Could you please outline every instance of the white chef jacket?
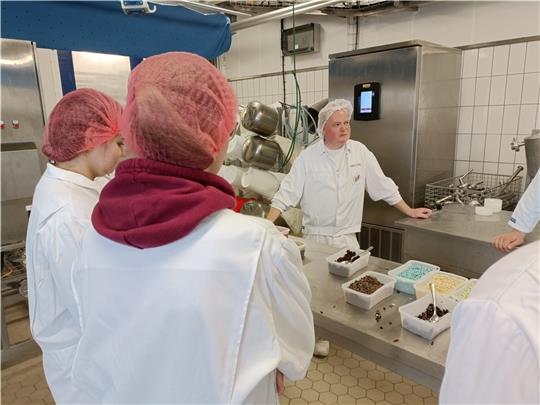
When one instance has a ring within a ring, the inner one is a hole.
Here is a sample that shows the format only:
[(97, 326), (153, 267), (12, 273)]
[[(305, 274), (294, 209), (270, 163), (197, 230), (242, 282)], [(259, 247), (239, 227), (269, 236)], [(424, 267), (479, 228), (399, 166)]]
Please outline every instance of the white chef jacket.
[(446, 369), (439, 398), (441, 404), (540, 404), (540, 356), (539, 352), (540, 330), (540, 242), (538, 241), (517, 249), (502, 258), (484, 273), (473, 290), (469, 299), (462, 302), (457, 306), (453, 315), (451, 329), (451, 342), (446, 362)]
[(237, 214), (229, 210), (221, 210), (208, 217), (184, 238), (163, 246), (142, 250), (116, 243), (103, 237), (92, 228), (84, 239), (80, 259), (73, 271), (73, 282), (80, 311), (82, 334), (73, 369), (74, 383), (91, 395), (94, 403), (279, 403), (275, 386), (275, 370), (279, 368), (290, 380), (303, 379), (309, 366), (314, 347), (314, 327), (309, 302), (312, 295), (303, 272), (299, 250), (295, 244), (281, 235), (269, 221)]
[(508, 223), (512, 227), (521, 232), (526, 233), (530, 233), (535, 227), (540, 219), (540, 168), (534, 178), (525, 191), (518, 203)]
[(289, 173), (282, 182), (279, 190), (272, 200), (272, 206), (283, 212), (299, 203), (304, 214), (303, 223), (305, 235), (313, 234), (336, 237), (361, 231), (364, 197), (364, 192), (367, 191), (373, 201), (385, 200), (389, 205), (395, 205), (402, 199), (397, 186), (392, 179), (385, 176), (374, 155), (360, 142), (348, 140), (345, 146), (346, 155), (345, 164), (341, 169), (337, 168), (322, 139), (303, 151), (295, 161)]
[(56, 403), (79, 403), (86, 398), (71, 384), (70, 373), (74, 351), (80, 335), (77, 309), (71, 287), (71, 271), (84, 231), (90, 224), (90, 217), (104, 183), (103, 179), (94, 182), (82, 175), (48, 164), (46, 170), (35, 188), (26, 241), (28, 295), (31, 333), (43, 352), (43, 364), (46, 378)]

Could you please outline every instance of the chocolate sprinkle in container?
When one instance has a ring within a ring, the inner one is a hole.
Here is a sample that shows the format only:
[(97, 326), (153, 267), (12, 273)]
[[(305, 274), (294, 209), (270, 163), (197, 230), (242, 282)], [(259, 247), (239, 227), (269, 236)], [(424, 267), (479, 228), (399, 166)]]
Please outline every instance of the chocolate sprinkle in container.
[[(344, 249), (326, 258), (330, 274), (331, 273), (343, 277), (349, 277), (363, 268), (367, 266), (371, 252), (360, 254), (366, 251), (359, 249), (351, 252), (355, 254), (353, 255), (346, 256), (348, 249)], [(338, 259), (351, 256), (351, 261), (338, 262)]]
[(458, 302), (451, 297), (437, 294), (437, 307), (450, 311), (440, 318), (439, 322), (433, 323), (426, 320), (419, 319), (418, 316), (424, 312), (432, 302), (431, 295), (427, 295), (408, 304), (399, 307), (402, 327), (428, 340), (432, 340), (438, 335), (450, 327), (453, 311)]
[[(384, 274), (373, 271), (366, 271), (359, 276), (341, 285), (344, 292), (346, 302), (364, 309), (369, 309), (384, 299), (392, 295), (395, 284), (395, 279)], [(371, 277), (383, 284), (370, 294), (363, 293), (351, 288), (351, 285), (357, 285), (366, 277)]]

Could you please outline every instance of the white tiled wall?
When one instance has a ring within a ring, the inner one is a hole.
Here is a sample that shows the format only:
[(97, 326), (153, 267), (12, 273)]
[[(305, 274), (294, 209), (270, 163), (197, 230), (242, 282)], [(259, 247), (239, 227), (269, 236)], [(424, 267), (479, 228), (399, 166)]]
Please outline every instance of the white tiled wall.
[(463, 52), (460, 106), (455, 161), (455, 174), (461, 174), (472, 168), (477, 171), (495, 174), (511, 174), (518, 165), (526, 166), (524, 148), (519, 152), (512, 151), (509, 146), (513, 138), (520, 140), (529, 135), (532, 129), (540, 127), (540, 40), (506, 45), (467, 50)]
[[(524, 148), (517, 152), (510, 150), (510, 142), (515, 138), (521, 140), (530, 134), (533, 128), (540, 128), (540, 41), (513, 44), (467, 50), (463, 52), (460, 104), (455, 162), (455, 174), (462, 174), (471, 168), (478, 172), (507, 175), (512, 173), (518, 165), (525, 166), (526, 162)], [(283, 86), (281, 74), (277, 74), (267, 77), (235, 80), (231, 82), (237, 93), (240, 105), (255, 100), (268, 104), (283, 100)], [(328, 95), (328, 68), (297, 73), (302, 96), (302, 105), (310, 105)], [(295, 104), (295, 89), (292, 74), (286, 74), (286, 103)]]
[[(265, 77), (230, 81), (236, 92), (240, 104), (246, 104), (250, 101), (258, 101), (269, 105), (279, 101), (283, 101), (283, 81), (281, 73)], [(310, 105), (328, 96), (328, 69), (324, 68), (297, 73), (297, 79), (301, 91), (302, 105)], [(286, 102), (289, 104), (295, 104), (296, 100), (296, 94), (294, 78), (290, 73), (286, 75), (285, 85), (286, 95)]]

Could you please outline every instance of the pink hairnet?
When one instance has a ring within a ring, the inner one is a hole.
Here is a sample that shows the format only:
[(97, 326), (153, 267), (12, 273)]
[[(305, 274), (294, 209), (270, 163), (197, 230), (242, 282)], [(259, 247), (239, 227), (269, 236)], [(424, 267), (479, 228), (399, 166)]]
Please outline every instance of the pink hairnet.
[(60, 162), (67, 161), (72, 159), (83, 152), (90, 150), (120, 134), (120, 123), (122, 112), (122, 106), (110, 97), (98, 91), (91, 89), (78, 89), (67, 94), (56, 104), (51, 113), (46, 127), (44, 144), (41, 150), (49, 159)]
[(206, 169), (213, 161), (216, 155), (225, 147), (236, 122), (237, 104), (235, 94), (224, 76), (210, 63), (200, 56), (183, 52), (171, 52), (147, 58), (133, 70), (129, 78), (127, 102), (122, 122), (122, 129), (127, 145), (139, 156), (180, 166), (202, 169)]

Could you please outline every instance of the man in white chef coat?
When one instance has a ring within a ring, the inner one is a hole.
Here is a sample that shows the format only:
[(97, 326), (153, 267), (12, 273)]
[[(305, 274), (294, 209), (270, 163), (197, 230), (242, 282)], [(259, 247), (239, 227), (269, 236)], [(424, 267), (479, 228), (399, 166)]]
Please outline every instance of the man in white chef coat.
[(533, 231), (540, 219), (540, 168), (522, 196), (508, 223), (509, 226), (513, 228), (512, 231), (497, 236), (493, 239), (492, 243), (494, 247), (503, 252), (508, 252), (512, 250), (516, 247), (524, 243), (525, 235)]
[(402, 198), (395, 183), (384, 174), (374, 155), (361, 143), (350, 139), (351, 134), (350, 121), (353, 110), (351, 103), (343, 99), (337, 99), (328, 103), (319, 113), (318, 131), (322, 139), (302, 152), (293, 164), (289, 173), (282, 182), (279, 190), (275, 195), (267, 218), (274, 222), (281, 213), (300, 204), (303, 214), (304, 238), (341, 248), (358, 249), (359, 245), (355, 234), (361, 231), (364, 197), (365, 190), (374, 201), (384, 200), (407, 216), (414, 218), (428, 218), (431, 214), (431, 210), (426, 208), (411, 208)]
[(439, 399), (441, 404), (540, 404), (539, 350), (540, 332), (540, 241), (535, 241), (505, 256), (489, 268), (478, 281), (469, 298), (458, 305), (453, 314), (451, 329), (451, 342), (446, 362), (446, 368)]

